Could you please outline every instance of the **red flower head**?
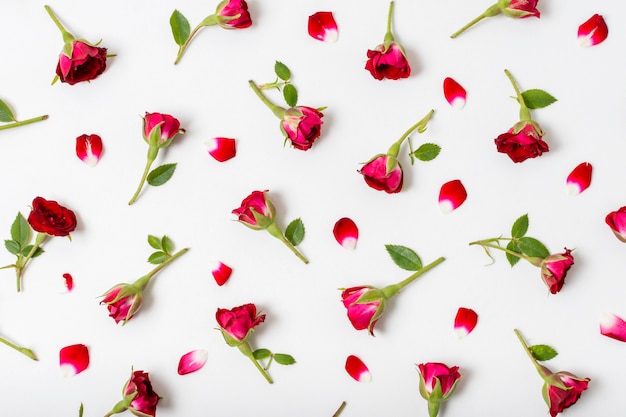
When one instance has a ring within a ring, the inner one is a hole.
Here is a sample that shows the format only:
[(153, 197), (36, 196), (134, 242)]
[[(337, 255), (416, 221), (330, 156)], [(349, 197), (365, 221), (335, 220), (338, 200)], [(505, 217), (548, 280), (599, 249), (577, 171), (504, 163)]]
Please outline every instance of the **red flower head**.
[(561, 254), (554, 254), (549, 256), (544, 259), (541, 265), (541, 273), (544, 283), (548, 286), (551, 293), (556, 294), (562, 289), (567, 272), (574, 263), (574, 259), (569, 249), (565, 248), (565, 252)]
[(568, 372), (561, 371), (551, 375), (551, 379), (557, 378), (567, 389), (561, 388), (546, 381), (543, 387), (544, 397), (548, 406), (551, 417), (554, 417), (565, 409), (576, 403), (582, 394), (588, 387), (589, 378), (580, 378)]
[(613, 232), (618, 239), (623, 242), (626, 242), (626, 206), (619, 209), (608, 214), (605, 219), (606, 222)]
[(384, 78), (395, 80), (402, 78), (410, 77), (411, 69), (403, 49), (399, 44), (393, 42), (387, 47), (383, 44), (378, 45), (374, 50), (368, 50), (367, 53), (368, 60), (365, 67), (375, 79), (380, 80)]
[(134, 414), (141, 417), (148, 416), (155, 416), (156, 412), (156, 408), (160, 398), (157, 393), (153, 390), (148, 373), (140, 370), (133, 372), (131, 377), (124, 388), (124, 395), (128, 396), (136, 393), (136, 397), (131, 401), (129, 409)]
[(232, 213), (238, 216), (238, 221), (243, 224), (253, 229), (258, 230), (265, 229), (274, 223), (275, 210), (271, 201), (265, 195), (269, 190), (263, 191), (254, 191), (242, 201), (241, 206), (233, 210)]
[(453, 393), (462, 375), (458, 371), (458, 366), (449, 367), (442, 363), (434, 363), (430, 362), (417, 365), (420, 377), (419, 390), (422, 397), (428, 401), (429, 417), (436, 417), (438, 413), (441, 402), (447, 400)]
[(288, 109), (285, 113), (281, 123), (281, 128), (294, 147), (300, 150), (307, 150), (311, 148), (314, 142), (321, 134), (321, 129), (323, 113), (313, 108), (305, 106), (299, 106)]
[(402, 167), (397, 161), (391, 170), (388, 169), (388, 163), (390, 156), (386, 155), (378, 155), (373, 158), (364, 165), (359, 172), (363, 175), (365, 181), (371, 188), (384, 191), (388, 193), (397, 193), (402, 190), (403, 182), (403, 172)]
[(74, 40), (71, 44), (71, 55), (66, 55), (64, 51), (60, 55), (56, 70), (58, 76), (60, 81), (68, 84), (73, 85), (79, 82), (93, 80), (103, 73), (106, 68), (107, 49), (90, 45), (82, 41)]
[(505, 153), (516, 163), (521, 162), (529, 158), (534, 158), (542, 155), (543, 152), (549, 152), (549, 147), (542, 139), (543, 133), (534, 123), (528, 122), (522, 122), (521, 129), (517, 124), (507, 132), (500, 135), (494, 140), (498, 152)]
[(539, 0), (500, 0), (499, 2), (501, 11), (504, 15), (508, 17), (519, 18), (525, 18), (533, 16), (539, 18), (540, 14), (536, 7)]
[(249, 335), (254, 329), (258, 325), (264, 322), (265, 318), (265, 314), (257, 315), (256, 305), (249, 303), (244, 305), (232, 308), (231, 310), (219, 308), (216, 313), (216, 319), (224, 338), (229, 346), (236, 346), (240, 345), (246, 341)]
[(122, 326), (137, 313), (142, 304), (142, 291), (133, 285), (127, 284), (118, 284), (105, 293), (100, 304), (106, 304), (109, 312), (109, 316), (113, 318), (117, 324), (122, 320)]
[(386, 303), (385, 295), (378, 289), (371, 286), (358, 286), (344, 289), (341, 295), (343, 303), (347, 310), (348, 317), (353, 326), (357, 330), (361, 330), (368, 329), (369, 334), (373, 336), (374, 326), (384, 311)]
[(248, 6), (245, 0), (224, 0), (217, 6), (216, 13), (218, 23), (222, 28), (229, 29), (241, 29), (249, 27), (253, 24), (248, 10)]
[(146, 112), (146, 113), (143, 119), (143, 136), (145, 141), (149, 143), (151, 135), (154, 129), (158, 127), (160, 130), (160, 135), (156, 138), (158, 147), (160, 148), (168, 146), (171, 141), (177, 134), (186, 132), (185, 130), (180, 128), (180, 122), (175, 118), (169, 114), (151, 113)]
[(32, 209), (28, 217), (28, 222), (35, 231), (55, 236), (68, 236), (71, 232), (75, 230), (77, 222), (76, 217), (73, 211), (60, 205), (55, 201), (45, 199), (41, 197), (36, 197), (32, 203)]

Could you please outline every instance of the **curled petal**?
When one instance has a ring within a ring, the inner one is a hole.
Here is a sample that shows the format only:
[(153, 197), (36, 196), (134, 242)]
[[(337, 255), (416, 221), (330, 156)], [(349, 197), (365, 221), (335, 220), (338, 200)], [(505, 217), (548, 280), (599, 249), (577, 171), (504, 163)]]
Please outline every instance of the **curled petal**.
[(72, 291), (73, 287), (73, 279), (72, 275), (68, 273), (64, 273), (63, 275), (65, 287), (69, 293), (69, 291)]
[(605, 21), (601, 15), (596, 14), (578, 27), (578, 42), (580, 46), (586, 47), (596, 45), (604, 41), (608, 35), (608, 28)]
[(369, 370), (365, 364), (363, 363), (361, 359), (353, 355), (349, 355), (346, 360), (345, 368), (347, 373), (354, 379), (359, 382), (370, 382), (372, 378)]
[(205, 364), (207, 360), (208, 356), (208, 351), (203, 349), (191, 351), (183, 355), (180, 359), (178, 367), (178, 374), (183, 375), (191, 373), (197, 371), (202, 368)]
[(325, 42), (335, 42), (338, 37), (338, 28), (333, 16), (332, 12), (327, 12), (321, 11), (309, 16), (308, 25), (308, 34), (315, 39)]
[(603, 313), (600, 320), (600, 331), (602, 335), (624, 342), (626, 342), (626, 322), (621, 318), (613, 314), (609, 313)]
[(460, 110), (465, 106), (466, 100), (466, 91), (458, 82), (451, 78), (448, 77), (444, 79), (443, 86), (444, 95), (449, 104), (455, 109)]
[(235, 139), (229, 138), (217, 137), (207, 140), (205, 143), (208, 153), (215, 159), (220, 162), (224, 162), (236, 156), (236, 146)]
[(61, 349), (59, 354), (61, 371), (64, 376), (67, 377), (76, 375), (85, 370), (89, 364), (89, 352), (87, 346), (80, 344), (67, 346)]
[(457, 337), (459, 339), (466, 336), (473, 331), (477, 323), (478, 317), (477, 313), (473, 310), (468, 308), (460, 307), (457, 312), (454, 322), (454, 330)]
[(439, 196), (439, 208), (444, 213), (449, 213), (458, 208), (467, 199), (467, 192), (460, 180), (452, 180), (442, 185)]
[(99, 135), (94, 134), (90, 135), (84, 134), (76, 138), (76, 153), (79, 159), (91, 167), (94, 167), (100, 159), (103, 148), (102, 141)]
[(212, 267), (212, 274), (217, 284), (220, 286), (224, 285), (230, 277), (232, 273), (232, 268), (222, 262), (216, 261)]
[(568, 194), (573, 195), (580, 194), (590, 186), (592, 174), (592, 166), (587, 162), (583, 162), (576, 167), (569, 175), (567, 178), (566, 185)]
[(345, 217), (338, 220), (335, 224), (333, 229), (333, 233), (335, 238), (340, 245), (347, 249), (355, 249), (357, 243), (359, 231), (356, 225), (352, 219)]

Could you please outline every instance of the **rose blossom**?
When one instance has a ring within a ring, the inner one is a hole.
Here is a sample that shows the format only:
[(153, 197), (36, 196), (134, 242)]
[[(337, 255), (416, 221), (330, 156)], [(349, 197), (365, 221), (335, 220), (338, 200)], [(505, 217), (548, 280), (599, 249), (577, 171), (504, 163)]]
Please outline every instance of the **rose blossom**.
[(71, 232), (75, 230), (77, 222), (76, 217), (73, 211), (67, 208), (62, 206), (55, 201), (45, 199), (41, 197), (36, 197), (32, 203), (32, 209), (28, 217), (28, 222), (35, 231), (55, 236), (68, 236)]
[(540, 14), (536, 7), (539, 0), (505, 0), (503, 3), (501, 0), (501, 10), (504, 15), (509, 17), (518, 18), (525, 18), (533, 16), (539, 18)]
[(321, 129), (323, 113), (313, 108), (305, 106), (298, 106), (290, 108), (286, 111), (281, 123), (281, 127), (285, 134), (295, 148), (301, 150), (305, 151), (311, 148), (314, 142), (321, 134)]
[(229, 29), (241, 29), (249, 27), (253, 24), (248, 10), (248, 6), (245, 0), (227, 0), (222, 2), (217, 6), (216, 13), (218, 23), (222, 28)]
[(378, 45), (374, 50), (368, 50), (367, 55), (368, 59), (365, 67), (375, 79), (380, 80), (384, 78), (395, 80), (402, 78), (410, 77), (411, 69), (404, 52), (401, 46), (395, 42), (387, 47), (383, 44)]
[(371, 188), (384, 191), (387, 193), (397, 193), (402, 190), (403, 182), (403, 173), (402, 166), (397, 161), (393, 170), (387, 171), (388, 159), (392, 157), (385, 155), (377, 155), (365, 164), (359, 171), (363, 175), (366, 182)]
[(551, 417), (554, 417), (561, 412), (575, 403), (580, 397), (583, 391), (585, 391), (588, 387), (589, 378), (580, 378), (568, 372), (561, 371), (551, 375), (551, 379), (556, 378), (569, 389), (563, 389), (546, 381), (543, 389), (545, 393), (547, 390), (547, 398), (544, 397), (548, 406)]
[(154, 417), (156, 414), (156, 410), (158, 403), (161, 398), (153, 389), (148, 373), (141, 370), (133, 371), (130, 378), (126, 383), (123, 389), (123, 393), (124, 399), (118, 402), (105, 416), (106, 417), (129, 410), (135, 415), (141, 417)]
[[(348, 317), (353, 326), (357, 330), (368, 329), (369, 334), (373, 336), (374, 326), (384, 311), (385, 307), (385, 297), (379, 289), (371, 286), (358, 286), (344, 289), (341, 295), (343, 304), (347, 310)], [(365, 296), (368, 300), (359, 302), (359, 299)]]
[(265, 195), (269, 190), (263, 191), (254, 191), (243, 200), (240, 207), (233, 210), (232, 213), (238, 216), (238, 221), (243, 224), (253, 229), (257, 230), (264, 229), (274, 222), (275, 210), (273, 204)]
[(161, 135), (158, 141), (158, 148), (166, 147), (177, 134), (186, 132), (185, 130), (180, 128), (180, 124), (179, 120), (169, 114), (155, 113), (149, 113), (147, 111), (143, 119), (143, 136), (145, 141), (149, 143), (149, 139), (152, 131), (155, 127), (160, 126), (161, 131)]
[(122, 321), (122, 326), (135, 315), (142, 305), (142, 292), (132, 285), (128, 284), (118, 284), (105, 293), (100, 304), (106, 304), (109, 312), (109, 316), (115, 320), (116, 324)]
[(424, 390), (429, 398), (432, 394), (438, 382), (441, 389), (442, 399), (447, 399), (452, 394), (461, 375), (458, 371), (458, 366), (449, 367), (442, 363), (428, 362), (430, 363), (421, 364), (417, 365), (420, 375), (420, 388), (423, 385)]
[(261, 324), (265, 319), (265, 314), (257, 315), (256, 305), (249, 303), (241, 306), (235, 307), (230, 310), (219, 308), (216, 313), (216, 319), (223, 335), (227, 343), (231, 346), (238, 346), (245, 342), (249, 335), (257, 325)]
[(71, 43), (71, 56), (66, 55), (64, 51), (60, 55), (56, 70), (58, 76), (60, 81), (68, 84), (73, 85), (79, 82), (93, 80), (103, 73), (106, 68), (107, 49), (90, 45), (82, 41), (76, 40)]
[(571, 254), (571, 250), (564, 248), (565, 252), (561, 254), (554, 254), (549, 256), (544, 259), (541, 265), (541, 273), (544, 283), (548, 286), (551, 293), (554, 294), (558, 293), (562, 289), (567, 272), (574, 263), (574, 259)]
[(523, 127), (518, 130), (517, 126), (498, 136), (494, 141), (497, 147), (497, 151), (501, 153), (506, 153), (514, 162), (518, 163), (530, 158), (541, 156), (543, 152), (548, 152), (550, 147), (542, 140), (543, 132), (530, 122), (523, 122)]
[(618, 239), (623, 242), (626, 242), (626, 205), (617, 210), (610, 213), (606, 216), (605, 221), (610, 228)]

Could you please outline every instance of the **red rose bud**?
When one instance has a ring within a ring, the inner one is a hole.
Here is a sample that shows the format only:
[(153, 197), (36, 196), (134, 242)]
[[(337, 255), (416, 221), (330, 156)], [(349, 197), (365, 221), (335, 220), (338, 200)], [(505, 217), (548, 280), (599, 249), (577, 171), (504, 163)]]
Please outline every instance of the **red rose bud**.
[(500, 0), (499, 5), (503, 14), (508, 17), (517, 18), (525, 18), (533, 16), (539, 18), (541, 13), (536, 8), (538, 0)]
[(263, 191), (254, 191), (242, 201), (241, 206), (233, 210), (232, 213), (238, 216), (238, 221), (243, 224), (255, 230), (267, 229), (270, 225), (274, 223), (275, 211), (273, 204), (266, 196), (267, 190)]
[(623, 242), (626, 242), (626, 206), (624, 206), (615, 211), (611, 212), (606, 216), (605, 221), (610, 228), (618, 239)]
[(393, 0), (389, 7), (387, 25), (387, 31), (384, 39), (384, 43), (377, 46), (372, 50), (367, 51), (368, 60), (365, 67), (375, 79), (380, 80), (384, 78), (395, 80), (410, 77), (411, 69), (402, 46), (394, 41), (394, 37), (391, 28), (391, 22), (393, 10)]
[(309, 16), (308, 23), (308, 33), (313, 38), (325, 42), (335, 42), (338, 37), (338, 29), (332, 13), (333, 12), (321, 11)]
[(257, 315), (256, 305), (250, 303), (244, 305), (232, 308), (231, 310), (219, 308), (216, 313), (216, 319), (226, 342), (230, 346), (237, 346), (245, 342), (255, 327), (264, 322), (265, 318), (265, 314)]
[[(185, 133), (185, 130), (180, 128), (180, 122), (175, 118), (169, 114), (151, 113), (146, 112), (145, 116), (143, 118), (143, 136), (147, 143), (151, 144), (151, 140), (156, 141), (155, 145), (161, 148), (168, 146), (169, 144), (176, 135)], [(158, 126), (159, 131), (155, 130)]]
[(344, 306), (347, 310), (348, 317), (353, 327), (357, 330), (362, 330), (367, 329), (370, 335), (374, 335), (374, 327), (380, 317), (384, 311), (386, 303), (386, 298), (380, 289), (370, 286), (358, 286), (349, 288), (343, 290), (341, 295)]
[(592, 174), (592, 165), (586, 162), (583, 162), (576, 167), (568, 176), (566, 182), (567, 192), (572, 195), (579, 194), (586, 190), (590, 186)]
[(389, 194), (393, 193), (397, 193), (402, 190), (403, 182), (403, 173), (402, 166), (396, 160), (390, 171), (388, 167), (390, 159), (395, 160), (394, 157), (386, 155), (377, 155), (365, 164), (358, 172), (362, 174), (367, 185), (374, 189), (384, 191)]
[(543, 388), (543, 392), (548, 394), (544, 398), (549, 408), (549, 414), (553, 417), (562, 412), (567, 408), (576, 403), (584, 390), (588, 389), (589, 378), (581, 378), (568, 372), (561, 371), (550, 375), (550, 381), (555, 379), (561, 384), (565, 386), (565, 389), (546, 381)]
[(541, 272), (542, 278), (552, 294), (556, 294), (562, 289), (567, 272), (574, 263), (574, 259), (569, 249), (565, 248), (565, 252), (561, 254), (554, 254), (549, 256), (544, 259), (541, 265)]
[(417, 365), (420, 379), (419, 390), (422, 397), (428, 401), (429, 417), (436, 417), (438, 413), (441, 402), (446, 401), (453, 393), (459, 380), (462, 376), (458, 371), (458, 366), (449, 367), (442, 363), (436, 363), (430, 362)]
[(77, 224), (76, 217), (73, 211), (67, 208), (62, 206), (55, 201), (45, 199), (41, 197), (36, 197), (32, 203), (32, 209), (28, 217), (28, 222), (35, 231), (54, 236), (69, 236), (71, 232), (75, 230)]
[(106, 417), (129, 410), (136, 416), (141, 417), (155, 417), (158, 403), (161, 398), (153, 389), (148, 373), (140, 370), (138, 371), (133, 371), (130, 378), (126, 383), (122, 391), (124, 398), (115, 405), (105, 416)]
[(91, 167), (93, 167), (99, 162), (103, 147), (101, 137), (95, 134), (87, 135), (89, 134), (84, 134), (76, 138), (76, 153), (79, 159)]
[(142, 304), (142, 290), (134, 285), (122, 283), (115, 286), (109, 290), (102, 296), (103, 298), (100, 304), (106, 304), (109, 312), (109, 316), (115, 320), (116, 324), (121, 321), (124, 326), (138, 311)]
[(229, 29), (241, 29), (249, 27), (253, 24), (248, 10), (248, 6), (245, 0), (225, 0), (218, 4), (216, 11), (217, 21), (222, 28)]
[(507, 132), (500, 135), (494, 140), (498, 152), (507, 154), (511, 160), (517, 163), (525, 161), (526, 159), (533, 158), (540, 156), (545, 152), (549, 151), (548, 145), (542, 140), (543, 132), (536, 127), (534, 123), (524, 122), (521, 126), (517, 124)]
[(294, 147), (294, 148), (305, 151), (311, 148), (314, 142), (321, 134), (321, 129), (323, 113), (313, 108), (305, 106), (298, 106), (287, 109), (281, 123), (281, 128)]
[(595, 14), (585, 22), (579, 26), (578, 33), (578, 41), (580, 46), (586, 47), (596, 45), (604, 41), (608, 35), (608, 28), (604, 19), (601, 15)]
[(609, 337), (622, 342), (626, 342), (626, 322), (620, 317), (614, 314), (608, 313), (603, 313), (600, 320), (600, 333), (605, 336)]

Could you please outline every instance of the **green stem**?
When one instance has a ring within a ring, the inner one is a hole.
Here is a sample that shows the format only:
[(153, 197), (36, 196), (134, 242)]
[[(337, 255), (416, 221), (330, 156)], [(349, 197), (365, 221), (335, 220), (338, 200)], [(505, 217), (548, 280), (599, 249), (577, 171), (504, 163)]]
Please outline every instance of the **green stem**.
[(128, 203), (128, 205), (132, 205), (138, 197), (144, 185), (150, 170), (152, 164), (156, 158), (158, 151), (158, 147), (150, 145), (149, 147), (146, 165), (140, 181), (139, 185), (134, 194)]
[(242, 344), (238, 345), (239, 350), (252, 361), (255, 366), (264, 377), (268, 383), (273, 384), (273, 381), (267, 373), (259, 363), (254, 357), (252, 350), (247, 342), (243, 342)]
[(333, 415), (332, 417), (339, 417), (343, 410), (346, 406), (346, 402), (344, 400), (337, 410)]
[(429, 399), (428, 403), (428, 407), (429, 417), (436, 417), (438, 414), (440, 406), (441, 403), (436, 401), (430, 401)]
[(381, 290), (385, 298), (390, 298), (400, 291), (403, 288), (412, 282), (426, 272), (435, 267), (444, 261), (446, 259), (443, 257), (439, 257), (434, 261), (427, 265), (423, 267), (399, 283), (390, 285), (383, 288)]
[(504, 71), (506, 75), (512, 84), (516, 94), (516, 99), (520, 106), (520, 121), (528, 121), (532, 120), (531, 118), (530, 111), (526, 105), (521, 92), (510, 72), (506, 68)]
[(35, 241), (31, 249), (27, 255), (23, 259), (18, 257), (18, 261), (16, 263), (16, 271), (17, 287), (17, 291), (20, 292), (21, 290), (21, 280), (23, 276), (25, 268), (39, 247), (44, 243), (48, 236), (48, 234), (39, 232), (36, 236)]
[(387, 48), (391, 43), (395, 42), (394, 41), (394, 37), (392, 33), (391, 27), (392, 21), (392, 15), (393, 11), (394, 3), (395, 2), (391, 1), (389, 6), (387, 22), (387, 30), (384, 39), (384, 43)]
[(31, 350), (27, 348), (21, 347), (1, 337), (0, 338), (0, 343), (2, 343), (12, 348), (25, 355), (31, 359), (35, 361), (39, 361), (35, 354)]
[(543, 260), (541, 258), (531, 257), (525, 255), (508, 249), (500, 246), (489, 243), (493, 241), (504, 240), (514, 240), (511, 238), (492, 238), (494, 239), (478, 240), (480, 241), (470, 242), (469, 245), (479, 245), (485, 248), (490, 248), (500, 250), (505, 252), (509, 254), (525, 260), (536, 266), (540, 266)]
[(203, 26), (204, 25), (200, 24), (199, 25), (195, 27), (186, 40), (183, 45), (180, 46), (179, 49), (177, 56), (174, 62), (174, 65), (178, 64), (192, 39), (194, 36)]
[(41, 121), (48, 119), (48, 115), (43, 115), (37, 117), (21, 121), (15, 121), (15, 122), (0, 126), (0, 130), (3, 130), (21, 126)]
[(278, 226), (273, 222), (266, 230), (273, 236), (275, 237), (285, 244), (300, 260), (306, 264), (310, 263), (307, 258), (299, 252), (296, 248), (292, 243), (288, 241)]
[(455, 38), (475, 24), (485, 18), (494, 16), (500, 13), (500, 9), (497, 3), (488, 8), (485, 12), (472, 20), (467, 24), (457, 31), (450, 36), (451, 38)]
[(133, 283), (133, 285), (141, 290), (145, 289), (149, 282), (151, 278), (173, 261), (185, 253), (190, 249), (188, 248), (184, 248), (168, 258), (162, 263), (157, 266), (151, 271), (147, 274), (143, 276)]
[(45, 5), (44, 7), (51, 18), (59, 30), (61, 31), (63, 38), (64, 43), (68, 43), (74, 40), (75, 39), (73, 35), (67, 31), (61, 23), (48, 5)]
[(262, 92), (256, 84), (252, 80), (248, 80), (249, 84), (255, 93), (259, 98), (279, 119), (283, 119), (286, 111), (285, 109), (272, 103)]
[(398, 156), (401, 145), (403, 142), (414, 130), (419, 129), (421, 133), (428, 123), (434, 112), (434, 109), (431, 109), (428, 114), (412, 126), (393, 144), (392, 144), (387, 153), (387, 155), (392, 156), (395, 158)]

